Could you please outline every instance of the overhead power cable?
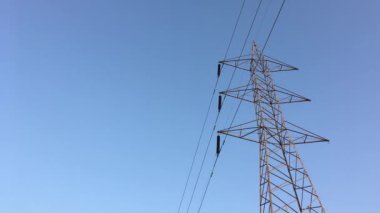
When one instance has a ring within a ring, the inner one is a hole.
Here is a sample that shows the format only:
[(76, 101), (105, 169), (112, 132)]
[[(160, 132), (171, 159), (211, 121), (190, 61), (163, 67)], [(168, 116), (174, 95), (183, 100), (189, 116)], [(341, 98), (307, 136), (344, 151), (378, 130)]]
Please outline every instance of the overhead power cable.
[[(179, 213), (181, 209), (184, 197), (186, 193), (189, 182), (192, 172), (196, 158), (198, 151), (199, 151), (200, 143), (202, 139), (205, 128), (209, 115), (212, 104), (216, 91), (219, 80), (219, 75), (215, 83), (214, 87), (209, 104), (205, 117), (197, 143), (195, 151), (193, 156), (191, 165), (188, 174), (183, 192), (181, 196), (180, 204), (179, 205), (177, 213), (178, 212)], [(234, 26), (233, 31), (231, 35), (227, 49), (225, 53), (224, 59), (226, 59), (230, 49), (233, 39), (235, 35), (238, 24), (240, 22), (240, 18), (244, 7), (247, 0), (243, 0), (237, 19)]]
[[(263, 54), (265, 49), (269, 41), (271, 36), (274, 29), (285, 4), (286, 0), (283, 0), (280, 8), (273, 23), (269, 33), (267, 37), (262, 50), (260, 54), (259, 61)], [(219, 155), (217, 155), (212, 168), (211, 172), (204, 191), (201, 201), (198, 211), (198, 213), (200, 213), (202, 206), (209, 187), (209, 185), (213, 176), (214, 171), (218, 160), (219, 159)], [(236, 110), (230, 126), (231, 127), (236, 117), (238, 111), (241, 105), (242, 101), (241, 99), (240, 102)], [(227, 134), (224, 138), (220, 151), (221, 151), (226, 141), (227, 137)], [(245, 92), (246, 92), (249, 84), (248, 82)], [(253, 68), (256, 69), (256, 68), (257, 67)]]
[[(207, 146), (202, 159), (201, 166), (199, 170), (195, 184), (193, 188), (189, 203), (187, 209), (187, 213), (189, 212), (194, 196), (204, 165), (211, 142), (212, 141), (213, 135), (216, 129), (216, 126), (220, 113), (219, 111), (218, 113), (214, 123), (210, 138), (209, 139)], [(249, 38), (255, 22), (258, 14), (260, 10), (263, 0), (260, 0), (259, 4), (258, 5), (250, 27), (246, 37), (238, 59), (242, 57), (245, 47)], [(236, 67), (233, 72), (230, 80), (228, 85), (228, 89), (229, 89), (231, 85), (234, 78), (234, 76), (236, 72)], [(226, 97), (224, 97), (223, 102), (224, 102)], [(244, 1), (242, 6), (244, 7)], [(242, 8), (240, 12), (241, 14), (242, 10)]]

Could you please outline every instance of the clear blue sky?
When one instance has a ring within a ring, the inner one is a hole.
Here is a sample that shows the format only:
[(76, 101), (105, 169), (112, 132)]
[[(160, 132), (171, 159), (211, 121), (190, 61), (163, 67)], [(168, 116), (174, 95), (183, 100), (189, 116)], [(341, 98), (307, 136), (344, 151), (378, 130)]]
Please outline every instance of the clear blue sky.
[[(165, 213), (176, 212), (193, 153), (215, 79), (217, 61), (223, 57), (241, 1), (231, 0), (197, 0), (191, 1), (155, 0), (64, 0), (2, 0), (0, 4), (0, 212), (9, 213)], [(285, 110), (287, 119), (330, 139), (332, 143), (304, 146), (299, 149), (319, 193), (328, 211), (337, 213), (378, 212), (380, 181), (379, 133), (380, 27), (379, 1), (340, 0), (302, 1), (288, 0), (277, 26), (266, 50), (267, 54), (276, 57), (300, 68), (299, 72), (278, 75), (276, 79), (283, 85), (313, 99), (311, 103), (287, 106)], [(229, 141), (224, 149), (202, 211), (206, 213), (258, 212), (258, 149), (256, 145), (240, 141)], [(242, 42), (242, 35), (248, 28), (248, 22), (257, 1), (248, 0), (230, 55), (237, 55)], [(266, 14), (261, 16), (257, 34), (260, 43), (274, 14), (269, 8)], [(214, 141), (206, 165), (207, 172), (214, 153)], [(279, 6), (279, 0), (264, 0), (274, 8)], [(197, 194), (191, 213), (195, 210), (200, 200)], [(202, 140), (203, 149), (207, 141)]]

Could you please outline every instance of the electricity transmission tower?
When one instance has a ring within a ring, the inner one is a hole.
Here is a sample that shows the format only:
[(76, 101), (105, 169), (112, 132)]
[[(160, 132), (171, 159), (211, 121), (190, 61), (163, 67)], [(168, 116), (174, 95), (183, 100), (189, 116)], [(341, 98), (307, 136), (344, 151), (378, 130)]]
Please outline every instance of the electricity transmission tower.
[[(254, 42), (250, 55), (246, 56), (223, 60), (219, 62), (219, 70), (226, 66), (230, 66), (234, 69), (247, 72), (249, 77), (248, 84), (221, 92), (219, 98), (219, 111), (221, 107), (222, 96), (235, 98), (241, 101), (253, 103), (256, 120), (250, 121), (218, 131), (218, 133), (238, 138), (252, 142), (258, 143), (259, 147), (260, 171), (260, 213), (291, 212), (301, 213), (302, 212), (325, 213), (325, 210), (317, 193), (309, 175), (295, 147), (298, 144), (306, 144), (320, 142), (327, 142), (327, 139), (302, 128), (285, 120), (281, 109), (281, 105), (291, 103), (309, 101), (309, 99), (276, 85), (273, 80), (272, 73), (297, 70), (297, 68), (265, 55)], [(218, 135), (217, 146), (217, 155), (220, 151), (220, 136)]]

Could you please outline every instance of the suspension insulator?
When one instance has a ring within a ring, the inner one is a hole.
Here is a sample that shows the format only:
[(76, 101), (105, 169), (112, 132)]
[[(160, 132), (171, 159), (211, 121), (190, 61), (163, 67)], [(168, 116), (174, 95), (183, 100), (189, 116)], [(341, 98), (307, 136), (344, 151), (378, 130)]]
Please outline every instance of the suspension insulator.
[(220, 113), (222, 106), (222, 97), (223, 96), (219, 95), (218, 102), (218, 110)]
[(220, 135), (217, 136), (217, 140), (216, 153), (218, 157), (220, 152), (221, 151), (220, 148)]
[(218, 64), (218, 79), (220, 77), (221, 73), (221, 64)]

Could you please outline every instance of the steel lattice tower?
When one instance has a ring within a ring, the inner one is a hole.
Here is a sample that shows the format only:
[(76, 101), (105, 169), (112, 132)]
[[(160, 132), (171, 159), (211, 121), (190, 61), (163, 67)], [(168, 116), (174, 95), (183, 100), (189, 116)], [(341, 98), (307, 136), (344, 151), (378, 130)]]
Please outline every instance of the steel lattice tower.
[[(260, 176), (260, 213), (291, 212), (310, 212), (325, 213), (325, 210), (317, 193), (309, 175), (294, 145), (321, 142), (327, 142), (328, 139), (315, 134), (285, 120), (281, 109), (281, 105), (290, 103), (301, 102), (310, 100), (275, 84), (272, 77), (272, 73), (286, 71), (298, 70), (297, 68), (280, 61), (267, 56), (253, 44), (251, 54), (247, 56), (239, 57), (220, 61), (220, 67), (229, 66), (239, 70), (249, 72), (249, 76), (248, 84), (243, 86), (220, 92), (220, 101), (222, 96), (235, 98), (244, 101), (253, 103), (256, 120), (250, 121), (218, 131), (218, 133), (242, 139), (259, 144)], [(217, 152), (220, 153), (220, 138), (218, 135)]]

